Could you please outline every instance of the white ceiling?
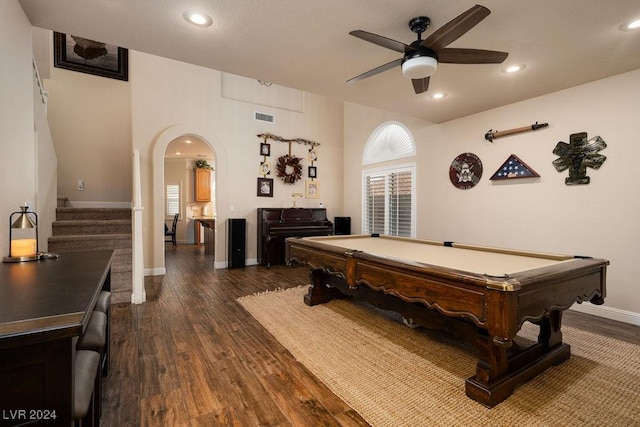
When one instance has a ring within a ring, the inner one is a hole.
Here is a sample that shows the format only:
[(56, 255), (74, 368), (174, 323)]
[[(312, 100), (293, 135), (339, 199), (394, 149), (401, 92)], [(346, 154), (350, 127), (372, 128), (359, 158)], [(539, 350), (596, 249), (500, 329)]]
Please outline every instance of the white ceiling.
[(177, 138), (169, 143), (165, 152), (165, 158), (176, 158), (202, 160), (208, 160), (211, 165), (214, 166), (214, 158), (212, 150), (208, 143), (197, 137), (188, 135)]
[[(431, 25), (424, 37), (476, 4), (472, 0), (183, 0), (20, 0), (23, 9), (34, 26), (118, 45), (127, 48), (332, 97), (438, 123), (628, 71), (640, 68), (640, 30), (622, 31), (618, 28), (626, 21), (640, 18), (640, 0), (482, 0), (481, 4), (493, 11), (488, 17), (449, 46), (510, 52), (504, 64), (480, 65), (440, 64), (426, 94), (415, 95), (410, 80), (403, 77), (399, 67), (354, 84), (345, 84), (346, 80), (399, 57), (399, 53), (369, 43), (349, 35), (349, 31), (359, 29), (382, 35), (408, 44), (416, 38), (406, 24), (414, 16), (425, 15), (431, 18)], [(213, 25), (202, 29), (186, 22), (182, 15), (187, 8), (203, 10), (213, 18)], [(525, 63), (524, 71), (512, 75), (501, 72), (505, 64)], [(428, 95), (437, 91), (447, 92), (448, 96), (440, 100), (430, 99)]]

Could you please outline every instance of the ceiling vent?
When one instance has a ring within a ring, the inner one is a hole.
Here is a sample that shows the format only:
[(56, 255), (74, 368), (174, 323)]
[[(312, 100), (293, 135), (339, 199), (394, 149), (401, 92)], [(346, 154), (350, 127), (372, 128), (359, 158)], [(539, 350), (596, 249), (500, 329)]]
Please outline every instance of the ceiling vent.
[(275, 116), (273, 115), (267, 114), (265, 113), (255, 112), (254, 115), (255, 120), (265, 122), (271, 123), (275, 123)]

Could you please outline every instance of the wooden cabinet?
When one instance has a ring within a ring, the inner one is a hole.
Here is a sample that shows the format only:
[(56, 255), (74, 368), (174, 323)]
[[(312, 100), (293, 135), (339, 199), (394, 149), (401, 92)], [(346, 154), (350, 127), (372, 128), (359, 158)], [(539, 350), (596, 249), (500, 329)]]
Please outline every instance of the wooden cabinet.
[(207, 202), (211, 201), (211, 169), (195, 168), (195, 202)]

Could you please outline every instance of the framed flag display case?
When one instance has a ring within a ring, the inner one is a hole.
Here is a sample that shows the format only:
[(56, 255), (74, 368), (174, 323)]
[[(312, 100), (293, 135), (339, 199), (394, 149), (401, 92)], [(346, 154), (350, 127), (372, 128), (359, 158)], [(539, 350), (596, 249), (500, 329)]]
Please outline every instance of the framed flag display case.
[(523, 178), (529, 178), (540, 177), (540, 175), (514, 154), (511, 154), (508, 158), (493, 175), (489, 180), (503, 180)]

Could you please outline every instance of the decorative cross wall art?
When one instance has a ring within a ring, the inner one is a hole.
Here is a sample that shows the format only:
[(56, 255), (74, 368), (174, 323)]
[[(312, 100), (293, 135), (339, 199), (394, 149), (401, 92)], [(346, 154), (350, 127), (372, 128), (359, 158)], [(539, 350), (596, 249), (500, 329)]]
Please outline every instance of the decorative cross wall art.
[(589, 184), (591, 178), (586, 175), (586, 168), (599, 169), (606, 159), (604, 155), (597, 153), (608, 145), (604, 141), (599, 135), (587, 140), (587, 132), (581, 132), (570, 135), (570, 143), (558, 142), (552, 153), (560, 157), (552, 162), (554, 166), (559, 172), (569, 169), (569, 176), (565, 178), (565, 185), (578, 185)]

